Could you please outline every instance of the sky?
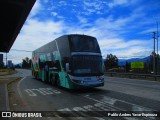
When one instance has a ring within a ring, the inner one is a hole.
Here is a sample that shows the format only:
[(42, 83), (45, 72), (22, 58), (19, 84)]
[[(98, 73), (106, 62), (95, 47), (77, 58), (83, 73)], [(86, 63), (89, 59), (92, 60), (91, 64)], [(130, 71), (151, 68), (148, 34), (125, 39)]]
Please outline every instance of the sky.
[[(47, 43), (65, 34), (83, 34), (92, 36), (96, 37), (100, 46), (103, 58), (107, 56), (107, 54), (111, 54), (115, 55), (120, 59), (126, 59), (136, 57), (145, 57), (150, 55), (153, 50), (153, 32), (157, 30), (157, 23), (160, 28), (160, 0), (37, 0), (28, 17), (19, 34), (10, 51), (7, 55), (9, 60), (12, 60), (14, 64), (21, 63), (23, 58), (27, 57), (31, 58), (32, 54), (28, 51), (33, 51), (38, 48)], [(15, 51), (17, 50), (26, 50), (24, 51)]]

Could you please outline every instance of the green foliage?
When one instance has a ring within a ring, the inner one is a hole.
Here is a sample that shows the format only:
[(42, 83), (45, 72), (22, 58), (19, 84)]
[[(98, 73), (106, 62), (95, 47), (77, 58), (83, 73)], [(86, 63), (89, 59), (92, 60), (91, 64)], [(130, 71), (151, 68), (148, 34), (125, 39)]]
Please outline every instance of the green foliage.
[(130, 63), (126, 61), (126, 67), (125, 65), (126, 72), (129, 72), (131, 68), (131, 63)]
[(22, 60), (22, 68), (30, 68), (31, 66), (31, 58), (30, 60), (27, 56), (26, 58)]
[(4, 62), (3, 62), (1, 63), (0, 64), (0, 68), (4, 68)]
[(16, 67), (14, 68), (20, 68), (22, 67), (18, 64), (14, 66)]
[(153, 62), (154, 58), (153, 60), (154, 56), (155, 56), (155, 66), (159, 66), (158, 65), (160, 58), (159, 54), (157, 54), (153, 52), (152, 52), (150, 56), (150, 58), (149, 69), (153, 71)]
[(106, 70), (111, 69), (117, 67), (118, 67), (118, 58), (114, 55), (110, 54), (106, 56), (106, 59), (104, 63), (106, 68)]

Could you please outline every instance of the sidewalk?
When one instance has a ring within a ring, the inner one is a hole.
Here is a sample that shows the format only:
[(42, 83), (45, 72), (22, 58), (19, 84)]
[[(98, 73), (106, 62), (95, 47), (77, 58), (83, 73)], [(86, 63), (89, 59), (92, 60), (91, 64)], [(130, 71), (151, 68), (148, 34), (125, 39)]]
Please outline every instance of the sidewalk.
[(11, 75), (6, 75), (0, 76), (0, 111), (9, 111), (10, 110), (9, 105), (8, 93), (7, 84), (14, 80), (15, 79), (19, 77), (15, 75), (17, 74), (11, 74), (13, 75), (9, 74)]
[(1, 80), (0, 78), (0, 111), (6, 111), (10, 110), (9, 107), (8, 95), (7, 84), (12, 80)]

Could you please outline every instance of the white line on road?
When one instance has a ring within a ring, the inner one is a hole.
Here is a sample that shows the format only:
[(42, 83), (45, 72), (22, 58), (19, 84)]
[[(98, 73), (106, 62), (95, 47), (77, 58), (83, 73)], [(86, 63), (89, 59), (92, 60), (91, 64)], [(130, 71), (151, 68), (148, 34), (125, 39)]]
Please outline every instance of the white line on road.
[(57, 90), (55, 90), (51, 88), (45, 88), (48, 90), (54, 92), (52, 93), (60, 94), (61, 92)]
[(23, 102), (26, 106), (29, 111), (30, 109), (30, 107), (29, 107), (24, 99), (20, 90), (20, 85), (23, 80), (27, 78), (25, 77), (24, 77), (18, 82), (17, 86), (17, 90), (19, 95)]
[(104, 96), (102, 100), (100, 101), (107, 103), (111, 105), (114, 105), (116, 103), (117, 99), (115, 99), (108, 97)]
[(28, 89), (24, 90), (27, 92), (29, 96), (37, 96), (37, 94), (35, 94), (32, 90)]
[(47, 94), (54, 94), (54, 93), (50, 91), (46, 88), (39, 88), (40, 90)]
[[(112, 100), (116, 102), (118, 101), (128, 104), (132, 106), (132, 111), (139, 111), (137, 110), (142, 111), (157, 111), (149, 108), (148, 108), (138, 105), (137, 105), (133, 103), (128, 102), (123, 100), (113, 98), (104, 96), (105, 95), (101, 95), (105, 101), (105, 99), (108, 99)], [(108, 101), (108, 103), (109, 103), (109, 102)], [(111, 103), (110, 102), (110, 104), (111, 104)]]
[(43, 91), (39, 89), (30, 89), (33, 91), (37, 91), (42, 94), (45, 95), (47, 94)]
[(35, 88), (37, 89), (33, 88), (35, 89), (25, 89), (25, 90), (28, 94), (30, 96), (39, 96), (35, 93), (39, 93), (43, 95), (47, 95), (56, 94), (60, 94), (61, 92), (57, 90), (55, 90), (52, 88)]
[(89, 99), (98, 103), (100, 103), (111, 108), (109, 109), (112, 111), (121, 110), (119, 111), (124, 111), (124, 110), (109, 104), (103, 102), (99, 100), (92, 98), (91, 97), (87, 95), (88, 96), (84, 96), (84, 97)]

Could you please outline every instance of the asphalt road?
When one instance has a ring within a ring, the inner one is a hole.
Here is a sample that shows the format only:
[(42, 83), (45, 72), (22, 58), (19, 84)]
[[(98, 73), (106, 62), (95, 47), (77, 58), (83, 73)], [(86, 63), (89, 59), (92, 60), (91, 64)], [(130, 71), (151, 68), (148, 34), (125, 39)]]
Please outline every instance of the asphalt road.
[[(91, 119), (105, 120), (106, 118), (105, 113), (104, 115), (103, 111), (144, 111), (150, 112), (155, 111), (160, 111), (160, 82), (144, 80), (125, 79), (123, 78), (105, 77), (105, 86), (103, 87), (90, 89), (80, 90), (69, 90), (62, 88), (53, 86), (45, 83), (38, 80), (32, 78), (30, 70), (18, 70), (17, 76), (18, 74), (24, 78), (19, 81), (12, 83), (9, 87), (10, 90), (14, 91), (14, 94), (10, 95), (10, 109), (14, 111), (68, 111), (71, 115), (71, 119), (75, 119), (73, 116), (78, 116), (76, 119), (86, 119)], [(130, 119), (128, 120), (137, 119), (159, 119), (155, 117), (137, 117), (133, 118), (129, 117), (122, 117), (120, 118), (110, 117), (106, 119)], [(58, 115), (57, 114), (58, 119), (65, 119)], [(46, 117), (50, 120), (54, 118), (51, 117)], [(93, 114), (91, 116), (88, 114)], [(88, 111), (92, 111), (90, 112), (88, 113)], [(92, 116), (94, 117), (90, 118)]]

